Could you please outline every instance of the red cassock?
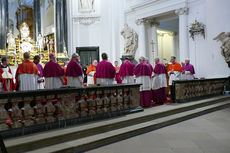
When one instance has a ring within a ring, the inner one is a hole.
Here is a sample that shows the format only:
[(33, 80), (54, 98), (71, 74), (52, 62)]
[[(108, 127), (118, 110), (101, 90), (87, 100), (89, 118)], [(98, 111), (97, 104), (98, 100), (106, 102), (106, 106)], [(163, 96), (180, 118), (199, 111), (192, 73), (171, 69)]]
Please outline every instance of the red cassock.
[(117, 82), (117, 84), (121, 84), (122, 82), (121, 77), (120, 79), (119, 71), (120, 67), (118, 66), (116, 67), (114, 67), (116, 72), (115, 78)]
[[(6, 79), (2, 77), (3, 72), (4, 72), (2, 68), (0, 66), (0, 80), (2, 84), (4, 92), (5, 91), (14, 91), (15, 86), (14, 85), (13, 78), (11, 79)], [(7, 84), (7, 80), (11, 81), (10, 82), (10, 87), (8, 90)], [(8, 67), (9, 68), (8, 72), (11, 74), (12, 74), (11, 69)]]
[(16, 81), (16, 85), (15, 86), (17, 91), (19, 87), (19, 82), (18, 78), (19, 74), (25, 74), (23, 73), (28, 74), (39, 74), (38, 68), (37, 68), (36, 64), (35, 64), (32, 62), (28, 60), (25, 60), (23, 63), (18, 66), (15, 77)]
[[(63, 85), (67, 85), (67, 77), (68, 76), (64, 75), (63, 79), (64, 81), (63, 80)], [(66, 71), (67, 67), (63, 67), (64, 71), (64, 72), (66, 75)]]

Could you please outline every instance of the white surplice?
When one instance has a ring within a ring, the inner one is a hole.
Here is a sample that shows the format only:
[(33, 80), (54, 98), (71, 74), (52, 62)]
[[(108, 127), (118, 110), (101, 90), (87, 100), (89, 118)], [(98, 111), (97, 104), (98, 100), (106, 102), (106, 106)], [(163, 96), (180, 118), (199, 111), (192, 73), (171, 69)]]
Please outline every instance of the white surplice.
[(87, 74), (87, 86), (92, 84), (96, 84), (94, 82), (94, 77), (95, 71), (91, 71), (91, 72)]
[(56, 89), (61, 88), (63, 84), (62, 79), (62, 77), (46, 77), (45, 80), (45, 89)]
[(140, 87), (140, 91), (147, 91), (151, 90), (151, 80), (150, 76), (139, 76), (137, 77), (136, 78), (136, 83), (141, 84), (142, 84)]
[(156, 90), (162, 88), (167, 87), (167, 83), (166, 74), (155, 74), (153, 75), (152, 84), (152, 90)]
[(180, 80), (182, 79), (181, 74), (182, 73), (178, 71), (174, 71), (174, 74), (170, 74), (171, 71), (168, 72), (169, 78), (169, 85), (171, 86), (173, 81)]
[[(10, 91), (11, 85), (10, 79), (14, 78), (13, 77), (11, 73), (9, 73), (9, 67), (7, 66), (6, 68), (2, 68), (3, 72), (4, 71), (2, 75), (3, 78), (7, 79), (7, 87), (8, 91)], [(4, 91), (3, 86), (2, 88), (2, 83), (0, 83), (0, 91)]]
[(108, 85), (113, 85), (115, 81), (115, 79), (114, 78), (110, 79), (112, 78), (97, 78), (97, 84)]
[(67, 81), (67, 85), (71, 87), (83, 87), (83, 76), (74, 77), (68, 76)]
[[(44, 82), (38, 83), (37, 81), (37, 89), (40, 90), (45, 88), (45, 86)], [(38, 77), (38, 81), (41, 80), (45, 80), (45, 78), (43, 77)]]
[(24, 91), (33, 90), (37, 90), (37, 83), (38, 75), (36, 74), (20, 74), (18, 75), (19, 87), (19, 91)]
[(194, 80), (194, 75), (189, 71), (185, 71), (184, 75), (183, 73), (182, 75), (182, 79), (185, 80)]
[(121, 77), (122, 81), (122, 84), (130, 84), (134, 83), (134, 76), (124, 76), (126, 77)]

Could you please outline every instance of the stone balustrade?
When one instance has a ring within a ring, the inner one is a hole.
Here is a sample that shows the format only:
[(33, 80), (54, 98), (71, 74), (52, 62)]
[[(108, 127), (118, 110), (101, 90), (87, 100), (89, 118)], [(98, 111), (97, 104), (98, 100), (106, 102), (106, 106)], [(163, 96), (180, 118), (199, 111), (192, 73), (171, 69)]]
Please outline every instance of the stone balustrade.
[(201, 99), (222, 94), (224, 90), (224, 86), (228, 84), (229, 84), (229, 82), (230, 78), (220, 78), (216, 79), (209, 79), (191, 80), (186, 80), (174, 81), (173, 84), (173, 88), (175, 91), (174, 100), (175, 98), (174, 102), (179, 102), (177, 103), (183, 102), (187, 102), (189, 101)]
[(123, 85), (101, 86), (90, 87), (76, 88), (64, 88), (53, 90), (44, 90), (21, 92), (10, 92), (0, 93), (0, 131), (9, 131), (15, 129), (19, 129), (20, 132), (24, 131), (26, 127), (32, 127), (43, 125), (47, 126), (53, 124), (59, 124), (59, 126), (75, 120), (79, 121), (88, 118), (93, 118), (99, 115), (103, 115), (108, 114), (110, 115), (114, 112), (118, 112), (131, 111), (139, 106), (139, 84), (133, 84), (131, 85)]

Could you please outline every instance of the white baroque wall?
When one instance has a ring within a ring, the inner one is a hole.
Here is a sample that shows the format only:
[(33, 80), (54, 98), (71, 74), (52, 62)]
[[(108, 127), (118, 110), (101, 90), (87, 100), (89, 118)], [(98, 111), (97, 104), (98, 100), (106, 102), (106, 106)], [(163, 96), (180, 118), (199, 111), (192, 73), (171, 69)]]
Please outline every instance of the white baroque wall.
[(198, 0), (191, 3), (189, 7), (189, 17), (188, 22), (191, 23), (196, 19), (200, 22), (204, 23), (206, 26), (206, 37), (204, 40), (201, 36), (197, 36), (194, 42), (191, 38), (189, 41), (189, 48), (191, 61), (193, 62), (196, 67), (197, 75), (200, 77), (214, 78), (230, 76), (230, 68), (228, 68), (227, 64), (222, 56), (220, 52), (220, 44), (212, 39), (222, 32), (230, 32), (230, 20), (228, 20), (230, 13), (229, 7), (230, 5), (230, 0)]
[(90, 15), (93, 16), (99, 17), (99, 21), (94, 21), (96, 22), (88, 25), (81, 24), (77, 21), (77, 17), (82, 16), (78, 11), (78, 0), (68, 0), (69, 13), (68, 17), (69, 29), (69, 34), (68, 32), (69, 38), (69, 55), (76, 51), (76, 47), (99, 46), (100, 50), (100, 54), (106, 52), (109, 56), (109, 61), (113, 62), (121, 57), (121, 53), (123, 52), (122, 36), (119, 34), (122, 29), (124, 24), (124, 0), (95, 0), (95, 12)]
[[(221, 32), (230, 32), (230, 19), (229, 21), (230, 12), (229, 8), (230, 4), (230, 0), (187, 0), (145, 0), (141, 1), (135, 0), (126, 0), (127, 4), (125, 10), (125, 20), (133, 29), (139, 33), (138, 27), (135, 23), (136, 19), (141, 18), (152, 17), (161, 15), (169, 12), (173, 12), (177, 9), (185, 7), (189, 7), (188, 20), (188, 25), (192, 24), (196, 19), (206, 25), (206, 38), (199, 36), (195, 37), (195, 42), (189, 37), (189, 53), (192, 65), (194, 64), (197, 77), (213, 78), (226, 77), (230, 76), (230, 70), (224, 60), (220, 52), (220, 44), (212, 39)], [(136, 58), (140, 57), (142, 51), (138, 49), (136, 53)], [(146, 50), (147, 54), (150, 50)], [(151, 48), (147, 47), (149, 49)]]

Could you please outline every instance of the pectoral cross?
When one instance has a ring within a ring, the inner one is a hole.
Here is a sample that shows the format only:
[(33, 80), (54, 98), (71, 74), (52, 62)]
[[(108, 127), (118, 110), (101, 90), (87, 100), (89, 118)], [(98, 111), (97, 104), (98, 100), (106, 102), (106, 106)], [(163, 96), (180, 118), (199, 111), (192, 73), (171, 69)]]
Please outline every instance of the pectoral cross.
[(152, 40), (150, 44), (152, 45), (152, 51), (154, 54), (154, 44), (155, 44), (153, 40)]

